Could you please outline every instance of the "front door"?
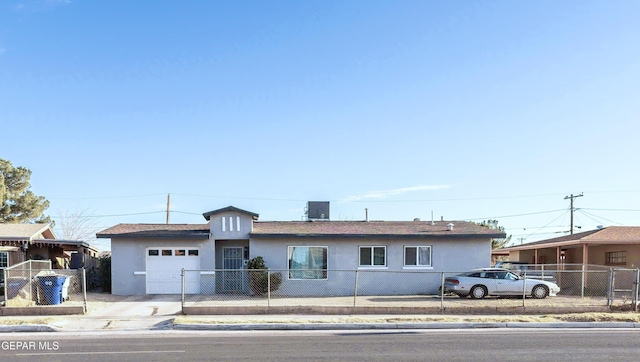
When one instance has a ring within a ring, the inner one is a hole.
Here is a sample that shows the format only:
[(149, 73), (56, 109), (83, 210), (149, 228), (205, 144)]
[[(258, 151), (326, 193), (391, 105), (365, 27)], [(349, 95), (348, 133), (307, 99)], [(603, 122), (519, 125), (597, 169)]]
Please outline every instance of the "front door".
[[(223, 247), (223, 269), (222, 288), (224, 292), (243, 292), (243, 271), (242, 271), (244, 262), (243, 255), (244, 247)], [(232, 271), (237, 268), (240, 271)]]

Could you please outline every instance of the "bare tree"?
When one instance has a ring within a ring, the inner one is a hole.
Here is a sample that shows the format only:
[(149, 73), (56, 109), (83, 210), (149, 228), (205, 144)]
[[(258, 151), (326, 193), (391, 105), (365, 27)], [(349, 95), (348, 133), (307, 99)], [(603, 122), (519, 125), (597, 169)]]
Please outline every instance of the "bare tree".
[(56, 220), (56, 226), (61, 232), (60, 238), (67, 240), (81, 240), (86, 241), (95, 239), (95, 235), (99, 228), (94, 223), (94, 219), (93, 212), (90, 212), (88, 208), (82, 209), (77, 207), (73, 210), (66, 209), (59, 212), (59, 219)]

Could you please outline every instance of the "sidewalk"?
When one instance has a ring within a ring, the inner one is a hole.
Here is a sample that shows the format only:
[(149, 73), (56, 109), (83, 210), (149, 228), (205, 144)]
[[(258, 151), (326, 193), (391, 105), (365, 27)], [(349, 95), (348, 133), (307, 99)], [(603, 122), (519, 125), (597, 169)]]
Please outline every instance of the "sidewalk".
[(54, 332), (59, 331), (72, 332), (95, 331), (188, 330), (236, 331), (243, 330), (364, 330), (379, 329), (383, 330), (426, 329), (497, 328), (640, 328), (640, 313), (588, 313), (545, 315), (478, 315), (422, 314), (400, 315), (395, 314), (357, 315), (301, 315), (297, 314), (277, 315), (268, 314), (254, 315), (198, 315), (182, 316), (180, 296), (168, 295), (122, 297), (111, 300), (98, 301), (90, 305), (88, 314), (73, 316), (5, 317), (0, 317), (0, 332)]

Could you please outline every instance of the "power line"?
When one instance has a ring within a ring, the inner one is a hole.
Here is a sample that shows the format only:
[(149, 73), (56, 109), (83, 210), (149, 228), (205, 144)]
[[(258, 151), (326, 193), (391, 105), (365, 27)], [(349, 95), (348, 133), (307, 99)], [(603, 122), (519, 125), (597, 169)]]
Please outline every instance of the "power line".
[[(565, 213), (560, 215), (548, 223), (548, 224), (541, 228), (536, 231), (540, 231), (538, 230), (548, 227), (548, 225), (549, 225), (557, 220), (561, 217), (567, 214)], [(536, 233), (535, 232), (535, 230), (534, 233), (532, 233), (525, 238), (528, 238)]]
[(164, 194), (145, 194), (141, 195), (137, 195), (115, 196), (111, 196), (89, 197), (49, 197), (46, 199), (51, 200), (90, 200), (113, 199), (119, 199), (134, 198), (138, 198), (155, 196), (166, 195)]
[(497, 219), (514, 217), (527, 216), (540, 214), (551, 213), (561, 211), (565, 211), (565, 209), (559, 209), (555, 210), (551, 210), (547, 211), (535, 212), (522, 214), (506, 215), (500, 216), (496, 216), (477, 218), (463, 218), (463, 220), (467, 220), (471, 221), (478, 220)]
[[(134, 213), (120, 214), (100, 215), (91, 215), (81, 216), (84, 218), (90, 218), (111, 217), (130, 216), (143, 215), (148, 214), (152, 214), (165, 213), (165, 211), (156, 211), (152, 212), (146, 212)], [(52, 218), (57, 219), (61, 219), (65, 217), (61, 216), (49, 216)]]
[[(537, 212), (510, 215), (494, 216), (478, 218), (463, 218), (463, 220), (467, 220), (471, 221), (478, 220), (497, 219), (515, 217), (542, 214), (556, 212), (560, 211), (564, 211), (564, 209), (560, 209), (556, 210), (552, 210)], [(151, 212), (128, 213), (118, 214), (96, 215), (83, 215), (82, 218), (92, 218), (109, 217), (130, 216), (166, 213), (166, 211), (153, 211)], [(189, 212), (183, 211), (171, 210), (171, 213), (202, 216), (203, 212)], [(60, 219), (65, 218), (64, 216), (49, 216), (55, 219)]]
[(551, 235), (561, 233), (567, 233), (563, 231), (552, 231), (550, 232), (542, 232), (538, 233), (538, 232), (531, 234), (511, 234), (512, 237), (515, 237), (526, 236), (521, 239), (527, 239), (527, 238), (532, 236)]
[(607, 219), (603, 217), (592, 214), (587, 212), (582, 209), (577, 209), (580, 211), (586, 216), (592, 218), (592, 220), (596, 221), (597, 222), (601, 222), (598, 220), (594, 219), (594, 217), (599, 218), (603, 220), (607, 221), (614, 224), (622, 225), (623, 224), (612, 220)]
[(309, 200), (296, 199), (292, 199), (270, 198), (257, 197), (235, 196), (223, 196), (209, 195), (193, 194), (171, 193), (173, 195), (185, 196), (190, 197), (200, 197), (226, 199), (235, 199), (250, 200), (269, 201), (273, 201), (296, 202), (305, 202)]
[[(406, 199), (402, 200), (394, 199), (388, 199), (378, 200), (370, 199), (350, 200), (346, 198), (331, 201), (335, 202), (356, 203), (394, 203), (433, 202), (464, 201), (491, 200), (516, 199), (528, 198), (553, 197), (563, 194), (556, 193), (554, 194), (539, 194), (506, 196), (495, 196), (459, 198), (425, 199)], [(266, 201), (297, 202), (305, 202), (309, 200), (303, 199), (271, 198), (265, 197), (229, 196), (213, 195), (178, 193), (171, 193), (174, 195), (190, 197), (249, 200)], [(49, 200), (94, 200), (125, 199), (164, 196), (166, 193), (157, 193), (153, 194), (128, 195), (112, 196), (76, 197), (50, 197)], [(629, 190), (625, 191), (589, 191), (592, 193), (631, 193), (640, 192), (640, 190)], [(640, 212), (640, 210), (634, 209), (592, 209), (603, 211), (617, 211)], [(575, 195), (574, 198), (581, 196)], [(571, 198), (569, 196), (564, 198)]]
[(640, 212), (640, 209), (609, 209), (591, 208), (580, 208), (580, 210), (584, 210), (601, 211), (606, 211), (625, 212)]

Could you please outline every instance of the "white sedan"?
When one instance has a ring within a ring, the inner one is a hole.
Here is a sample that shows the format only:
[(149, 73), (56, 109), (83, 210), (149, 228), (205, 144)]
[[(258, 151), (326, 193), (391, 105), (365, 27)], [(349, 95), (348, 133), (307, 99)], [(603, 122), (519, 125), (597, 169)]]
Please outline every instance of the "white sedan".
[(541, 299), (550, 296), (555, 296), (560, 290), (559, 286), (554, 283), (542, 280), (534, 279), (529, 278), (525, 279), (508, 270), (499, 268), (489, 268), (487, 269), (478, 269), (452, 277), (445, 278), (444, 286), (446, 291), (453, 293), (461, 297), (465, 297), (470, 296), (475, 299), (481, 299), (488, 295), (503, 296), (521, 296), (525, 294), (537, 299)]

